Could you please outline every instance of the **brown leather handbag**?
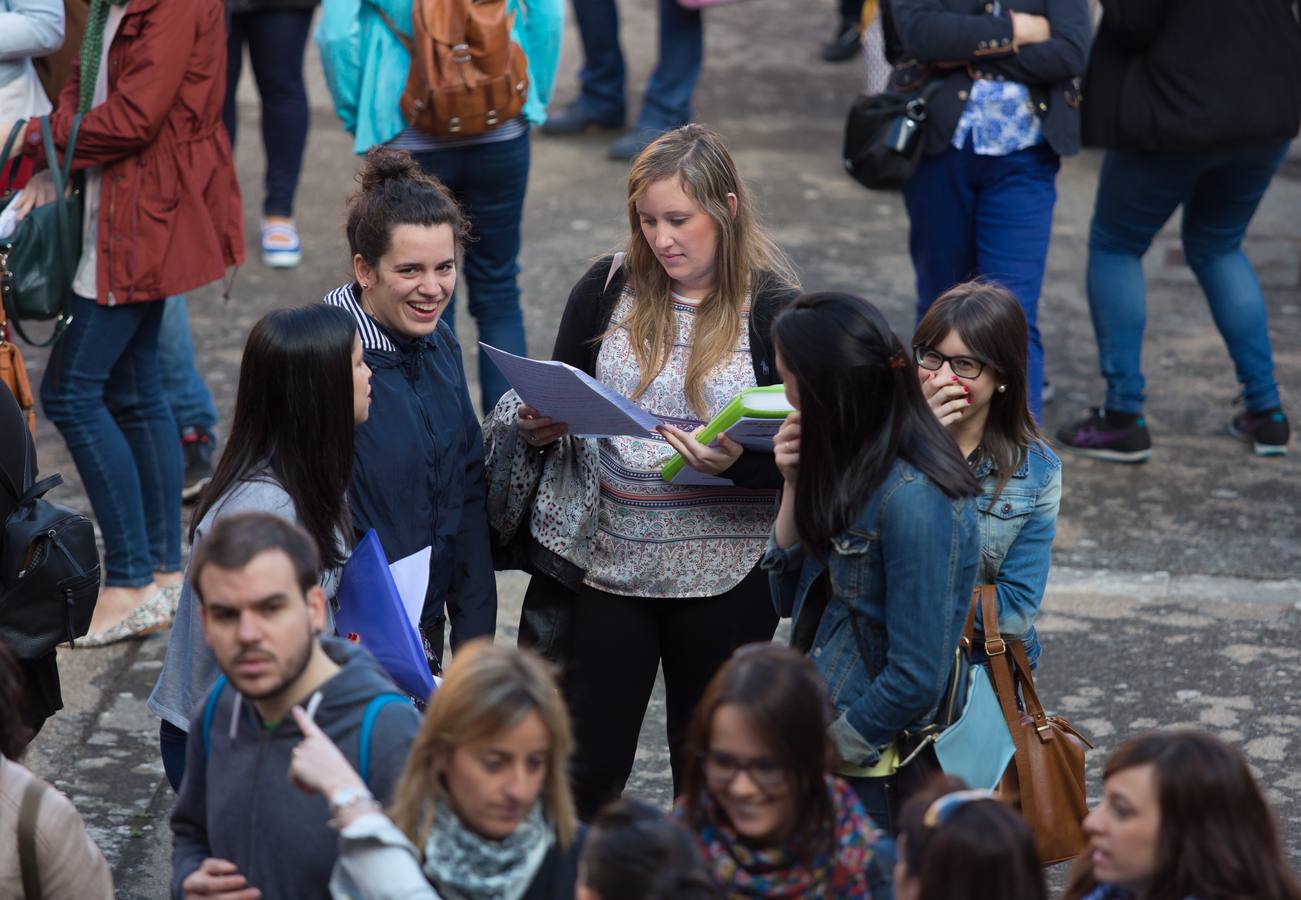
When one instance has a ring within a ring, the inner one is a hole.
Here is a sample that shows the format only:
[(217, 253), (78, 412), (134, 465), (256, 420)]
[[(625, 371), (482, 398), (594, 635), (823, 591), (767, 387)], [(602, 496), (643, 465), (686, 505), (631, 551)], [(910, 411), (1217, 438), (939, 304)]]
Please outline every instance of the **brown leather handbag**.
[(1093, 746), (1064, 717), (1046, 714), (1036, 691), (1024, 646), (1020, 640), (1004, 641), (998, 629), (996, 588), (991, 584), (978, 586), (972, 600), (981, 604), (984, 645), (999, 702), (1016, 747), (1014, 758), (999, 786), (999, 792), (1014, 803), (1032, 829), (1041, 863), (1046, 866), (1076, 857), (1086, 844), (1082, 823), (1088, 811), (1085, 790), (1085, 751)]
[(36, 433), (35, 403), (24, 359), (20, 350), (7, 336), (7, 322), (2, 304), (0, 304), (0, 382), (6, 385), (15, 398), (26, 419), (34, 441)]

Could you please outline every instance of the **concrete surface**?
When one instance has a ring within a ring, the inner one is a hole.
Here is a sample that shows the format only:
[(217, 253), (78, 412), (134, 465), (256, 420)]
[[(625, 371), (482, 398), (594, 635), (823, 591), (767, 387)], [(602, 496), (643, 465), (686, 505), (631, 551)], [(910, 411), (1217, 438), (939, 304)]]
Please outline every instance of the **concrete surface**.
[[(1097, 772), (1107, 751), (1136, 730), (1185, 724), (1208, 728), (1243, 748), (1282, 819), (1289, 854), (1301, 861), (1301, 776), (1295, 763), (1301, 709), (1301, 450), (1284, 459), (1258, 460), (1224, 435), (1237, 385), (1199, 289), (1179, 261), (1177, 222), (1171, 222), (1146, 260), (1151, 296), (1146, 354), (1154, 457), (1146, 466), (1132, 468), (1067, 458), (1054, 574), (1040, 627), (1045, 646), (1039, 692), (1092, 737), (1090, 794), (1098, 794)], [(756, 0), (708, 13), (706, 70), (697, 96), (697, 118), (723, 132), (777, 239), (790, 252), (808, 289), (852, 289), (881, 306), (901, 335), (911, 333), (913, 300), (903, 211), (898, 196), (865, 192), (841, 171), (838, 158), (844, 112), (857, 87), (858, 65), (828, 66), (814, 56), (832, 18), (828, 3), (811, 10), (798, 0)], [(28, 762), (72, 797), (113, 866), (121, 898), (163, 898), (168, 880), (170, 794), (157, 754), (157, 723), (143, 705), (162, 660), (166, 636), (105, 649), (60, 652), (66, 708), (45, 727)], [(313, 55), (308, 66), (313, 126), (298, 201), (306, 261), (294, 272), (267, 270), (257, 261), (256, 240), (262, 171), (256, 98), (245, 66), (238, 154), (250, 252), (227, 304), (214, 286), (192, 294), (191, 313), (200, 363), (224, 415), (230, 414), (243, 339), (254, 320), (273, 306), (312, 303), (348, 277), (341, 222), (356, 162), (334, 116)], [(520, 276), (532, 353), (547, 355), (568, 290), (593, 257), (621, 242), (627, 226), (622, 193), (626, 167), (606, 161), (602, 139), (535, 139)], [(1050, 429), (1071, 420), (1102, 395), (1083, 285), (1087, 227), (1099, 159), (1088, 153), (1064, 163), (1041, 316), (1049, 375), (1059, 392), (1046, 414)], [(1271, 188), (1246, 240), (1268, 298), (1277, 368), (1286, 404), (1296, 399), (1301, 378), (1301, 162), (1295, 156)], [(664, 804), (670, 800), (661, 693), (650, 706), (630, 790)], [(655, 31), (651, 2), (622, 3), (630, 85), (639, 91), (653, 62)], [(42, 420), (39, 439), (42, 469), (69, 479), (59, 501), (86, 509), (79, 481), (58, 433)], [(523, 578), (501, 575), (500, 637), (513, 639)], [(559, 99), (573, 95), (579, 50), (571, 25), (559, 82)], [(30, 352), (33, 382), (39, 382), (44, 355)], [(460, 334), (473, 335), (472, 322), (460, 313)]]

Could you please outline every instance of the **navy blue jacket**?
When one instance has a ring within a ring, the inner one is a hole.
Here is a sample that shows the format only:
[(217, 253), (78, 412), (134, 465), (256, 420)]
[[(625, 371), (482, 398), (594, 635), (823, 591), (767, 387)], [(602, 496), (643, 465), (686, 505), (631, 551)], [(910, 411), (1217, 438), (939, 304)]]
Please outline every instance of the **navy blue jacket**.
[(1101, 0), (1104, 12), (1085, 82), (1088, 101), (1084, 117), (1085, 144), (1117, 149), (1155, 151), (1210, 151), (1257, 144), (1282, 143), (1295, 136), (1301, 123), (1301, 31), (1290, 0), (1254, 0), (1244, 3), (1226, 3), (1221, 0)]
[[(979, 0), (890, 0), (883, 6), (893, 27), (886, 32), (893, 45), (888, 52), (892, 64), (914, 59), (920, 66), (904, 66), (891, 80), (895, 88), (908, 88), (928, 77), (939, 77), (942, 84), (929, 103), (929, 120), (924, 132), (923, 153), (936, 156), (946, 151), (964, 109), (975, 79), (1011, 80), (1028, 86), (1045, 141), (1060, 156), (1072, 155), (1080, 150), (1079, 81), (1085, 70), (1092, 33), (1086, 0), (1005, 0), (999, 4)], [(1048, 41), (1013, 50), (1011, 10), (1043, 16), (1049, 20), (1052, 36)], [(954, 64), (952, 68), (929, 69), (930, 64)]]
[(444, 604), (451, 617), (453, 650), (465, 640), (495, 633), (496, 591), (488, 532), (481, 427), (468, 392), (459, 346), (449, 327), (441, 321), (432, 335), (410, 342), (385, 329), (361, 309), (356, 283), (332, 291), (324, 301), (348, 310), (357, 318), (366, 364), (373, 370), (370, 418), (356, 430), (355, 460), (349, 499), (355, 526), (362, 532), (374, 527), (390, 563), (432, 545), (429, 583), (421, 621), (422, 631), (441, 621)]

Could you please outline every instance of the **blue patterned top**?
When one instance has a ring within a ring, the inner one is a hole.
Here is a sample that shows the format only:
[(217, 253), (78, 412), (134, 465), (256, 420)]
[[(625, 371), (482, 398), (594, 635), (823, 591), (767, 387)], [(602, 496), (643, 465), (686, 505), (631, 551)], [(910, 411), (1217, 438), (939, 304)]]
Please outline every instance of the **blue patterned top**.
[(987, 156), (1003, 156), (1033, 146), (1042, 140), (1040, 124), (1034, 113), (1028, 88), (1020, 82), (981, 79), (973, 82), (968, 101), (953, 135), (952, 145), (961, 150), (970, 132), (975, 154)]

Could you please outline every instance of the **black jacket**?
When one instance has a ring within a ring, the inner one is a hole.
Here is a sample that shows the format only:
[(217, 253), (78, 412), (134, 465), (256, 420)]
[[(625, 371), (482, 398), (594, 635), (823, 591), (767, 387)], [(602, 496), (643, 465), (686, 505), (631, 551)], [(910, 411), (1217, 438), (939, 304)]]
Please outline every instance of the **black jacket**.
[[(923, 153), (938, 156), (948, 148), (975, 79), (1018, 80), (1028, 87), (1044, 139), (1059, 156), (1076, 154), (1080, 146), (1079, 79), (1085, 69), (1091, 34), (1087, 0), (1011, 0), (1016, 11), (1047, 17), (1053, 35), (1048, 41), (1012, 49), (1012, 23), (1008, 2), (999, 6), (983, 0), (890, 0), (882, 6), (887, 12), (890, 61), (898, 65), (914, 60), (921, 65), (902, 65), (892, 79), (892, 87), (906, 90), (934, 77), (942, 83), (928, 105), (929, 119), (924, 132)], [(942, 63), (960, 64), (953, 68), (934, 66)]]
[(578, 860), (585, 837), (585, 829), (581, 826), (570, 846), (563, 850), (556, 844), (552, 845), (524, 895), (521, 900), (571, 900), (575, 895), (575, 886), (578, 874)]
[(444, 603), (451, 617), (453, 649), (472, 637), (495, 634), (497, 599), (488, 530), (481, 427), (466, 385), (459, 344), (442, 321), (431, 336), (409, 342), (387, 331), (360, 308), (356, 283), (331, 291), (324, 302), (347, 309), (356, 318), (367, 365), (372, 369), (372, 404), (370, 418), (356, 430), (354, 470), (348, 498), (355, 524), (360, 533), (374, 527), (390, 563), (432, 546), (430, 574), (421, 624), (436, 652), (441, 650), (441, 622)]
[[(621, 297), (627, 274), (621, 267), (606, 287), (612, 257), (607, 256), (593, 265), (572, 290), (559, 326), (552, 358), (578, 368), (595, 377), (596, 363), (601, 345), (596, 339), (607, 330), (614, 310)], [(776, 315), (796, 297), (798, 291), (768, 275), (761, 275), (751, 305), (749, 333), (751, 354), (757, 385), (764, 386), (779, 382), (770, 330)], [(724, 474), (739, 487), (777, 490), (781, 485), (781, 477), (770, 454), (745, 451)]]
[(1084, 142), (1090, 146), (1149, 151), (1203, 151), (1290, 140), (1301, 126), (1301, 28), (1292, 10), (1292, 0), (1251, 0), (1234, 4), (1215, 0), (1101, 0), (1104, 11), (1085, 82)]

